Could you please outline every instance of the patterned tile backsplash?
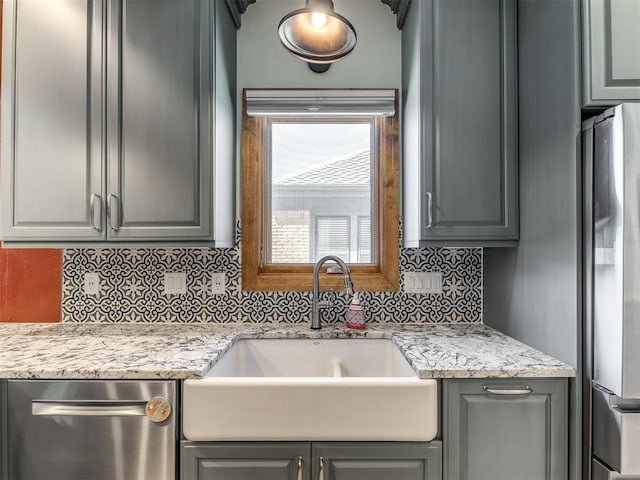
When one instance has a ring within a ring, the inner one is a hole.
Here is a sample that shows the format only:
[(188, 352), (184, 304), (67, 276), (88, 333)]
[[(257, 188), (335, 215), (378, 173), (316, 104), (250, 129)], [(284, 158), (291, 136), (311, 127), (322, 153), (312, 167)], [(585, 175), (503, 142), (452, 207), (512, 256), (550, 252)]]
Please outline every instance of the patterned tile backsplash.
[[(136, 249), (124, 248), (120, 249), (66, 249), (63, 255), (62, 317), (64, 322), (140, 322), (225, 323), (244, 322), (253, 323), (278, 322), (303, 324), (309, 322), (311, 309), (311, 292), (243, 292), (241, 284), (240, 248), (219, 249), (191, 248), (156, 249), (144, 248)], [(436, 322), (482, 322), (483, 252), (481, 248), (427, 248), (423, 249), (400, 249), (401, 292), (362, 292), (360, 296), (369, 321), (396, 323)], [(436, 295), (407, 294), (402, 291), (403, 272), (424, 271), (443, 272), (443, 293)], [(163, 285), (165, 272), (184, 272), (186, 276), (186, 295), (165, 295)], [(334, 295), (335, 308), (321, 311), (325, 322), (342, 321), (349, 298), (326, 291), (323, 296)], [(99, 293), (95, 295), (84, 295), (84, 276), (85, 272), (97, 272), (100, 276)], [(226, 273), (226, 290), (224, 294), (211, 295), (211, 273)]]

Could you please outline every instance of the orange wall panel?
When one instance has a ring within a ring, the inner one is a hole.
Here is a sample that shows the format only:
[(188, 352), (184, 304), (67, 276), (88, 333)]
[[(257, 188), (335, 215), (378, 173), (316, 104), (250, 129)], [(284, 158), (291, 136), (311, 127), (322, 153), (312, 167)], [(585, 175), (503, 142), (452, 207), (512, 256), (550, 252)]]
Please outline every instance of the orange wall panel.
[(2, 248), (0, 243), (0, 322), (59, 322), (61, 318), (62, 251), (55, 249), (8, 249)]

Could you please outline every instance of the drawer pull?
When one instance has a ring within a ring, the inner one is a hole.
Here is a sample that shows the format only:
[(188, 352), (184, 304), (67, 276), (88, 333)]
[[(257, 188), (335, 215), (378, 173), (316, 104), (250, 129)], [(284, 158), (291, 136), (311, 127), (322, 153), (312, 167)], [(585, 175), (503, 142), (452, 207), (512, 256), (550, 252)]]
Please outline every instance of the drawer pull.
[(321, 457), (319, 457), (319, 467), (320, 465), (319, 471), (318, 480), (324, 480), (324, 459), (321, 455)]
[(496, 388), (484, 385), (483, 389), (486, 393), (494, 395), (528, 395), (532, 393), (532, 390), (530, 386), (526, 386), (523, 388), (514, 389), (502, 388)]
[(302, 480), (302, 456), (298, 456), (297, 473), (297, 480)]

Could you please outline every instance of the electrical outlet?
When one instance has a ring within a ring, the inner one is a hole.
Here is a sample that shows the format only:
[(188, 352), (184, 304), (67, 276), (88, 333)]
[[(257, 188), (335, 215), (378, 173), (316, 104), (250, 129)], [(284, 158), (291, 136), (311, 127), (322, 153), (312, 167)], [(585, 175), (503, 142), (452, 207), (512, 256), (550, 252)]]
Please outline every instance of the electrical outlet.
[(164, 274), (164, 295), (181, 295), (186, 293), (186, 273), (182, 272), (168, 272)]
[(98, 295), (100, 290), (100, 279), (98, 273), (88, 272), (84, 274), (84, 295)]
[(223, 271), (222, 273), (212, 273), (211, 292), (214, 295), (221, 295), (225, 293), (226, 287), (226, 275)]
[(442, 272), (404, 272), (404, 289), (405, 293), (422, 294), (442, 294)]

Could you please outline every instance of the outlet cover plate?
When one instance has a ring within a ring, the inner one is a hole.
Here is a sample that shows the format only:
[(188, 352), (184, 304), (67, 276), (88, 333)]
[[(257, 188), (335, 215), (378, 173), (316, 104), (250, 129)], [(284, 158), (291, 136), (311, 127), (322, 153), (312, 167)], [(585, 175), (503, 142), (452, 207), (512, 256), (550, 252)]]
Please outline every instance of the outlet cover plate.
[(84, 274), (84, 295), (98, 295), (100, 288), (100, 282), (99, 273), (88, 272)]
[(226, 289), (226, 275), (223, 271), (222, 273), (212, 273), (211, 290), (212, 295), (221, 295), (225, 293)]
[(186, 273), (182, 272), (166, 272), (164, 275), (164, 295), (181, 295), (186, 293)]
[(404, 289), (405, 293), (420, 294), (442, 294), (442, 272), (404, 272)]

